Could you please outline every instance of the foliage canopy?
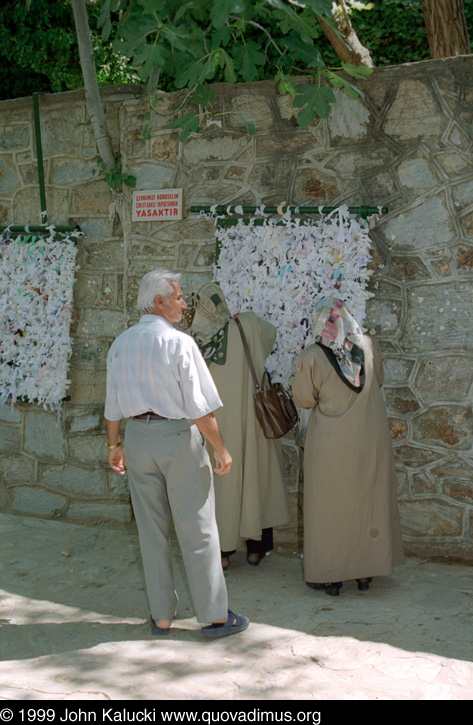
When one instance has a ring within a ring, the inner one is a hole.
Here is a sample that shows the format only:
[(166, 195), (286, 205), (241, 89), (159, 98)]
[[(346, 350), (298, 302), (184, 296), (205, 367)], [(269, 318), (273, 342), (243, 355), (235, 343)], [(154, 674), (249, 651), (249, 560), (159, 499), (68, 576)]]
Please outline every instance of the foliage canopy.
[[(314, 114), (326, 116), (335, 98), (332, 88), (339, 88), (353, 98), (360, 93), (354, 84), (336, 72), (342, 69), (355, 80), (367, 72), (346, 64), (341, 65), (318, 20), (318, 16), (328, 20), (331, 16), (332, 0), (88, 0), (87, 5), (99, 85), (138, 81), (160, 90), (190, 89), (185, 102), (189, 106), (179, 123), (183, 136), (200, 129), (200, 122), (193, 109), (196, 104), (208, 107), (213, 93), (207, 84), (213, 81), (235, 82), (274, 79), (281, 93), (292, 93), (300, 125), (310, 124)], [(83, 87), (70, 0), (4, 0), (0, 9), (0, 98), (13, 98), (39, 92), (56, 92)], [(430, 57), (420, 0), (375, 0), (371, 2), (345, 0), (355, 32), (368, 49), (376, 66), (422, 60)], [(293, 75), (312, 75), (312, 82), (296, 89), (292, 80)], [(473, 28), (473, 1), (464, 4), (467, 24)]]
[[(70, 0), (33, 0), (29, 3), (24, 0), (2, 0), (0, 8), (0, 100), (32, 95), (33, 92), (59, 92), (83, 87), (83, 79), (79, 61), (76, 36)], [(110, 43), (103, 40), (96, 27), (99, 10), (98, 5), (92, 4), (88, 8), (99, 83), (102, 85), (136, 81), (137, 75), (124, 59), (113, 53)]]
[[(193, 84), (200, 73), (200, 80), (247, 81), (273, 78), (275, 66), (287, 74), (292, 71), (305, 74), (309, 70), (326, 66), (339, 66), (340, 62), (316, 18), (331, 18), (332, 0), (97, 0), (101, 6), (99, 22), (104, 38), (113, 35), (114, 21), (116, 28), (114, 49), (124, 53), (137, 68), (142, 80), (148, 80), (150, 69), (160, 66), (159, 88), (167, 91)], [(369, 50), (376, 66), (399, 64), (429, 59), (430, 55), (421, 0), (372, 0), (368, 2), (345, 0), (355, 32)], [(465, 2), (465, 13), (468, 27), (473, 28), (473, 2)], [(199, 64), (191, 72), (188, 67), (192, 60)]]
[[(332, 0), (176, 0), (100, 0), (102, 10), (98, 21), (105, 41), (114, 34), (113, 49), (124, 56), (136, 68), (141, 80), (153, 91), (159, 83), (159, 90), (190, 89), (182, 105), (205, 106), (205, 116), (211, 108), (213, 94), (207, 84), (214, 81), (243, 82), (271, 78), (275, 80), (281, 93), (291, 93), (294, 97), (294, 107), (301, 109), (297, 116), (300, 126), (308, 126), (316, 115), (326, 117), (336, 97), (331, 87), (340, 89), (353, 98), (363, 94), (353, 84), (327, 68), (315, 41), (320, 34), (319, 16), (331, 21)], [(199, 115), (191, 107), (175, 125), (181, 127), (181, 140), (202, 129)], [(361, 78), (372, 71), (337, 61), (336, 70), (344, 70), (350, 77)], [(312, 74), (312, 82), (298, 89), (293, 85), (292, 76)], [(255, 130), (247, 123), (250, 133)]]

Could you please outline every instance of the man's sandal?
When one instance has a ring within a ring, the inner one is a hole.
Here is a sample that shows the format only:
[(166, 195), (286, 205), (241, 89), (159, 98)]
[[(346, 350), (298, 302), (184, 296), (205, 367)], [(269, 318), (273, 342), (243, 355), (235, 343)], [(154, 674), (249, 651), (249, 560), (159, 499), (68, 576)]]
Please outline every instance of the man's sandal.
[(238, 633), (247, 629), (250, 623), (248, 618), (242, 615), (235, 614), (230, 610), (228, 610), (228, 617), (227, 622), (218, 624), (216, 623), (212, 624), (201, 629), (203, 636), (211, 638), (218, 638)]

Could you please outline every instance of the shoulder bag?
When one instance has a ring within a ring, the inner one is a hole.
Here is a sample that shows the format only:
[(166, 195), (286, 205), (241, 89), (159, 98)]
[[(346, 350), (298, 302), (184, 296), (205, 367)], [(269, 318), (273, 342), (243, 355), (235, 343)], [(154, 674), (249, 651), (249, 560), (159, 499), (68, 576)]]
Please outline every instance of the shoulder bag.
[(280, 383), (272, 383), (268, 372), (264, 369), (261, 384), (258, 383), (247, 340), (240, 321), (234, 317), (240, 333), (246, 357), (256, 390), (254, 394), (256, 416), (263, 430), (265, 437), (269, 439), (281, 438), (296, 425), (298, 418), (296, 407), (291, 395), (286, 391)]

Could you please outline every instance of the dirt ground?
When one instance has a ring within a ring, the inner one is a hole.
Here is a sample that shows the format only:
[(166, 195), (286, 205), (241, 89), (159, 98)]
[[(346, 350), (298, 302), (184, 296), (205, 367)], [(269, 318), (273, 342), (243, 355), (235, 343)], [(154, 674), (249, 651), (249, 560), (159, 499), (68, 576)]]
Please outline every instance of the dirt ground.
[(205, 641), (195, 620), (178, 546), (174, 545), (176, 585), (180, 600), (177, 620), (168, 638), (153, 638), (149, 633), (148, 610), (136, 532), (128, 526), (82, 526), (35, 518), (1, 515), (0, 700), (415, 700), (473, 700), (473, 568), (466, 565), (411, 558), (391, 576), (375, 580), (367, 593), (359, 593), (354, 582), (346, 582), (338, 599), (310, 589), (303, 583), (301, 559), (297, 552), (277, 550), (268, 555), (257, 568), (248, 566), (243, 552), (237, 552), (226, 575), (231, 608), (250, 617), (251, 624), (247, 632), (217, 641)]

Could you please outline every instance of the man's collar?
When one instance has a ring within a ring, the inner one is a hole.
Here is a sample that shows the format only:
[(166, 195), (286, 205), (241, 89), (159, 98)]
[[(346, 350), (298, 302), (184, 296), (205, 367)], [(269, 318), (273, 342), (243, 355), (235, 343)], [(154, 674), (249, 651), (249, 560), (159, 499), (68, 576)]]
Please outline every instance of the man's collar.
[(174, 329), (174, 326), (165, 318), (159, 315), (151, 314), (143, 314), (138, 322), (143, 323), (162, 323), (166, 326), (170, 327)]

